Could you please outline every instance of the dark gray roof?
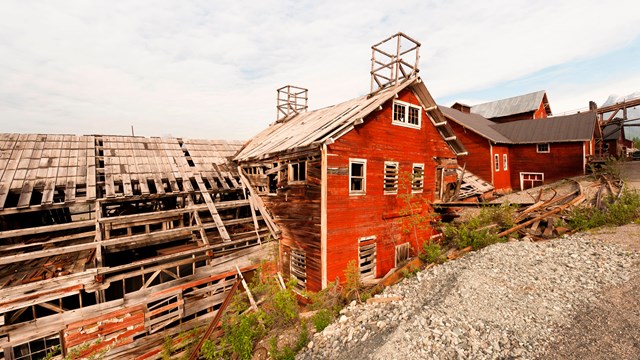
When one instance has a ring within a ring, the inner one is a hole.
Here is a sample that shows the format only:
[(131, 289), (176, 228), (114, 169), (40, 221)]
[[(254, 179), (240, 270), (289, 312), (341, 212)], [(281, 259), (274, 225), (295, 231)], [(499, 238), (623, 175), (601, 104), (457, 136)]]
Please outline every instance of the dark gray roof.
[(496, 143), (520, 144), (531, 143), (563, 142), (578, 141), (587, 141), (591, 139), (596, 129), (596, 112), (587, 112), (541, 119), (522, 120), (499, 124), (490, 121), (479, 115), (465, 113), (443, 106), (438, 106), (447, 118), (476, 133)]
[(580, 141), (587, 141), (591, 139), (594, 133), (596, 124), (596, 116), (595, 112), (585, 112), (571, 115), (552, 117), (544, 119), (539, 119), (523, 120), (494, 125), (495, 129), (513, 141), (513, 143), (532, 143), (555, 142)]
[(487, 119), (525, 113), (538, 110), (544, 98), (546, 92), (542, 90), (535, 92), (513, 97), (475, 105), (471, 107), (471, 112), (481, 115)]
[(494, 129), (493, 127), (495, 123), (481, 116), (481, 115), (466, 113), (444, 106), (439, 106), (439, 109), (443, 112), (446, 117), (464, 127), (496, 143), (511, 143), (511, 140), (506, 137)]
[(610, 124), (605, 126), (602, 130), (603, 140), (607, 141), (610, 140), (615, 140), (619, 139), (620, 135), (621, 127), (617, 124)]

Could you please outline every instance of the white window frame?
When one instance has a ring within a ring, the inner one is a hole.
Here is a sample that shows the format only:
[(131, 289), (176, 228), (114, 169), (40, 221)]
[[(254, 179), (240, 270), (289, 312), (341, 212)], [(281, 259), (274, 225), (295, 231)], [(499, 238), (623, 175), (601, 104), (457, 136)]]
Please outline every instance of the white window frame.
[(508, 156), (507, 154), (503, 154), (503, 170), (506, 171), (508, 170)]
[[(521, 172), (519, 173), (520, 179), (520, 189), (523, 190), (524, 190), (524, 184), (525, 178), (524, 180), (525, 175), (540, 175), (541, 177), (542, 184), (539, 185), (543, 185), (544, 183), (544, 173), (534, 172)], [(534, 181), (538, 181), (537, 179)], [(531, 181), (530, 178), (529, 181)]]
[[(539, 153), (550, 153), (550, 143), (538, 143), (540, 144), (536, 144), (536, 152)], [(547, 150), (545, 151), (540, 151), (540, 145), (545, 145), (547, 146)]]
[[(412, 193), (422, 193), (424, 189), (424, 163), (415, 163), (412, 165), (411, 180), (411, 185)], [(416, 174), (415, 170), (416, 168), (420, 168), (422, 170), (421, 175), (422, 176), (418, 179), (415, 174)], [(418, 181), (420, 182), (420, 187), (415, 186)]]
[[(349, 191), (349, 195), (366, 195), (366, 190), (367, 160), (365, 159), (353, 159), (349, 158), (349, 181), (348, 185)], [(362, 190), (352, 190), (352, 182), (353, 178), (352, 169), (352, 164), (362, 164), (363, 166), (362, 186)]]
[[(399, 162), (385, 161), (384, 163), (383, 184), (383, 188), (384, 194), (388, 195), (393, 194), (398, 194), (399, 176)], [(387, 173), (387, 166), (395, 166), (395, 176), (389, 176)], [(395, 190), (388, 190), (386, 184), (387, 186), (387, 181), (395, 181)]]
[[(394, 100), (392, 107), (392, 124), (416, 129), (420, 129), (422, 122), (422, 107), (410, 103), (397, 100)], [(417, 110), (418, 118), (418, 124), (412, 124), (408, 122), (409, 114), (410, 109), (414, 109)], [(396, 105), (404, 107), (404, 119), (396, 119), (396, 114), (395, 109)]]
[(499, 172), (500, 170), (500, 159), (499, 154), (494, 154), (494, 168), (495, 172)]
[[(307, 170), (308, 168), (306, 159), (302, 161), (295, 161), (288, 164), (288, 177), (289, 183), (306, 183), (307, 179)], [(298, 164), (298, 168), (300, 164), (304, 164), (304, 180), (294, 180), (294, 176), (293, 167), (294, 164)]]

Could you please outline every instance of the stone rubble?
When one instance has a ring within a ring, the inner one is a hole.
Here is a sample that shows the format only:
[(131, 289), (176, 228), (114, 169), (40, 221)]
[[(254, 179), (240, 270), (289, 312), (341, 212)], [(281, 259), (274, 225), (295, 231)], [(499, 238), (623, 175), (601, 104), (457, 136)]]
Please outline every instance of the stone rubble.
[(559, 329), (569, 324), (573, 316), (581, 306), (597, 300), (600, 293), (608, 287), (621, 284), (639, 275), (640, 254), (623, 250), (620, 246), (591, 239), (588, 234), (577, 234), (550, 241), (534, 243), (525, 241), (496, 244), (453, 261), (431, 268), (386, 289), (379, 296), (400, 296), (403, 300), (386, 303), (358, 304), (353, 302), (341, 311), (339, 318), (322, 332), (314, 335), (312, 344), (297, 355), (299, 359), (526, 359), (540, 357), (545, 346), (554, 341)]

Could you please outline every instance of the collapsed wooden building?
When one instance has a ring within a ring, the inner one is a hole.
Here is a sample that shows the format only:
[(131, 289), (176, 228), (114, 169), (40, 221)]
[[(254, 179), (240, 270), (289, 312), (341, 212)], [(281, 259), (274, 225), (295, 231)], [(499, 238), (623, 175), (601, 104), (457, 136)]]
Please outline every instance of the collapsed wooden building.
[(264, 209), (260, 198), (252, 194), (230, 159), (242, 147), (240, 142), (137, 137), (16, 134), (0, 134), (0, 358), (15, 360), (43, 358), (49, 353), (73, 354), (80, 357), (99, 353), (105, 358), (158, 358), (164, 339), (203, 325), (212, 318), (236, 279), (238, 272), (256, 268), (255, 259), (269, 258), (278, 231)]
[[(405, 259), (419, 252), (424, 242), (437, 233), (430, 222), (433, 211), (430, 204), (441, 200), (455, 190), (458, 178), (456, 156), (467, 153), (417, 74), (419, 44), (401, 32), (373, 47), (370, 93), (332, 106), (307, 112), (307, 89), (288, 86), (280, 89), (278, 97), (278, 120), (252, 139), (235, 158), (281, 228), (280, 249), (282, 269), (286, 275), (296, 278), (301, 288), (318, 291), (337, 279), (344, 281), (349, 262), (354, 264), (364, 280), (373, 281), (381, 278)], [(424, 219), (419, 227), (408, 224), (409, 219)]]

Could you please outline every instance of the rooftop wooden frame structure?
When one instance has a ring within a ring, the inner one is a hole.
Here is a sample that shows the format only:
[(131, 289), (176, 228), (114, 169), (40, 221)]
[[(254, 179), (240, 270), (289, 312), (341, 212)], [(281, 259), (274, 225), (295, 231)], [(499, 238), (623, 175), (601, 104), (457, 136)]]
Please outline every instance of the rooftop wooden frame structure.
[(236, 265), (245, 271), (256, 267), (256, 260), (269, 257), (278, 231), (261, 201), (229, 159), (240, 149), (242, 143), (223, 141), (90, 135), (0, 134), (0, 358), (10, 359), (41, 358), (56, 345), (66, 354), (74, 352), (82, 356), (100, 353), (106, 358), (158, 358), (164, 338), (205, 325), (207, 320), (215, 316), (226, 295), (236, 281)]
[(287, 85), (277, 89), (277, 115), (276, 119), (279, 121), (286, 119), (294, 115), (307, 111), (308, 107), (308, 89), (290, 85)]
[(416, 76), (419, 70), (419, 49), (422, 44), (401, 32), (397, 33), (372, 46), (371, 71), (371, 82), (370, 93), (392, 86), (412, 77)]

